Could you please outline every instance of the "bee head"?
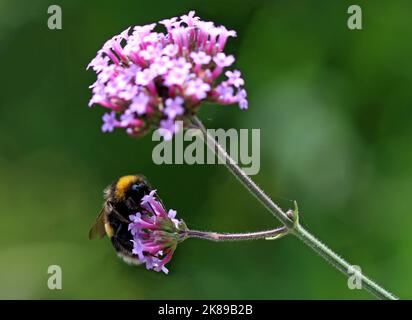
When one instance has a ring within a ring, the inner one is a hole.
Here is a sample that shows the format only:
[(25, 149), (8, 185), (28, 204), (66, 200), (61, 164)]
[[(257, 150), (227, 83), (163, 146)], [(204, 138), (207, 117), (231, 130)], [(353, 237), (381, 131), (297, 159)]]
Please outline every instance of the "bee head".
[(123, 201), (128, 198), (132, 198), (135, 202), (139, 203), (142, 197), (150, 192), (150, 187), (147, 182), (142, 176), (138, 175), (127, 175), (119, 178), (116, 182), (112, 184), (112, 189), (111, 187), (113, 198), (118, 202)]

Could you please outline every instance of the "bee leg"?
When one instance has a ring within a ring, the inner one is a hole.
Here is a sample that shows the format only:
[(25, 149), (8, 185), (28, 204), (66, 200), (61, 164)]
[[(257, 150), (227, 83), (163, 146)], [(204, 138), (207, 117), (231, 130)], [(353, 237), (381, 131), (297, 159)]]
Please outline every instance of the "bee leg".
[(109, 203), (110, 208), (109, 206), (111, 212), (115, 214), (119, 220), (125, 223), (130, 223), (130, 221), (128, 220), (119, 213), (113, 205), (112, 203)]
[(110, 222), (110, 223), (114, 231), (113, 236), (113, 238), (117, 238), (119, 234), (120, 230), (121, 232), (122, 225), (121, 223), (115, 220), (113, 221)]
[(126, 199), (125, 202), (127, 207), (131, 209), (137, 209), (140, 207), (138, 206), (137, 206), (135, 201), (130, 197)]
[(119, 234), (122, 228), (122, 224), (120, 222), (116, 230), (115, 235), (117, 237), (119, 237)]

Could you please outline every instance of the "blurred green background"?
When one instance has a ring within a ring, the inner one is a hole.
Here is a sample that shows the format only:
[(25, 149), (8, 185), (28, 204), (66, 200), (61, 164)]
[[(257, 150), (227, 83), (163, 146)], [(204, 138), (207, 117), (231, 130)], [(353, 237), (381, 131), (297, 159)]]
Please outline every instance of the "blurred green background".
[[(261, 128), (261, 171), (254, 179), (284, 208), (292, 207), (291, 198), (299, 201), (302, 223), (338, 252), (401, 298), (412, 298), (412, 232), (412, 147), (412, 89), (412, 1), (355, 1), (363, 8), (363, 31), (352, 31), (347, 28), (347, 8), (354, 1), (302, 1), (291, 3), (284, 1), (194, 0), (164, 1), (42, 1), (0, 0), (0, 215), (0, 298), (71, 299), (75, 298), (154, 299), (370, 299), (371, 295), (359, 290), (349, 290), (344, 277), (291, 236), (280, 240), (220, 244), (194, 239), (181, 244), (169, 266), (171, 271), (169, 276), (126, 265), (116, 258), (109, 241), (87, 241), (88, 228), (101, 208), (103, 188), (118, 176), (131, 173), (144, 173), (158, 190), (166, 205), (175, 209), (191, 228), (227, 232), (251, 231), (276, 226), (277, 222), (222, 166), (194, 165), (155, 166), (150, 158), (154, 142), (147, 136), (139, 140), (130, 139), (121, 131), (106, 135), (100, 132), (102, 109), (86, 107), (91, 94), (88, 87), (95, 79), (94, 73), (84, 69), (106, 39), (132, 25), (143, 24), (195, 10), (201, 17), (237, 30), (238, 38), (231, 40), (227, 50), (238, 57), (236, 65), (243, 72), (250, 100), (250, 109), (242, 112), (236, 107), (205, 106), (199, 114), (206, 126), (212, 128)], [(63, 12), (63, 30), (47, 29), (47, 7), (52, 4), (61, 5)], [(47, 267), (54, 264), (61, 265), (63, 273), (63, 289), (51, 291), (47, 286)]]

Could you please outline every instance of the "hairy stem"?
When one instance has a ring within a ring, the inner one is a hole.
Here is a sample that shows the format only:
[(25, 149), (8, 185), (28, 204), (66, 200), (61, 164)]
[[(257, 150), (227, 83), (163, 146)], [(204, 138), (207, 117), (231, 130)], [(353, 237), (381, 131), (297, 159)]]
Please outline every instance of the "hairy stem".
[(363, 288), (364, 288), (377, 297), (381, 299), (387, 299), (394, 300), (398, 298), (380, 286), (372, 280), (360, 272), (355, 272), (352, 265), (347, 262), (300, 225), (299, 221), (294, 221), (275, 203), (264, 192), (237, 164), (224, 149), (206, 129), (198, 118), (195, 115), (192, 119), (192, 124), (201, 131), (208, 147), (212, 149), (225, 164), (229, 170), (245, 187), (253, 195), (269, 210), (271, 214), (281, 221), (287, 229), (309, 247), (322, 257), (333, 266), (347, 276), (352, 276), (356, 275), (361, 282)]
[(279, 237), (287, 233), (288, 229), (285, 227), (281, 227), (275, 229), (256, 232), (244, 233), (221, 233), (201, 231), (193, 230), (189, 230), (185, 232), (185, 236), (191, 238), (198, 238), (215, 241), (236, 241), (251, 240), (271, 238)]

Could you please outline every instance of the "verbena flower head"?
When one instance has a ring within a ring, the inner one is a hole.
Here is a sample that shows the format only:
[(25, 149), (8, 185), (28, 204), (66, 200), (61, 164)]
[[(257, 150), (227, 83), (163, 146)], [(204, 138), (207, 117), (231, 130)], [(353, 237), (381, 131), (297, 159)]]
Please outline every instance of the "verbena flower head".
[(156, 199), (155, 194), (156, 190), (152, 190), (150, 194), (143, 197), (141, 203), (142, 211), (128, 217), (131, 222), (128, 228), (133, 237), (133, 249), (132, 253), (136, 255), (141, 262), (146, 264), (146, 269), (152, 269), (158, 272), (162, 271), (167, 274), (168, 270), (165, 266), (171, 259), (178, 243), (184, 240), (187, 229), (185, 223), (181, 220), (176, 219), (176, 211), (171, 209), (167, 212), (161, 203)]
[(242, 110), (248, 107), (246, 92), (243, 88), (244, 81), (239, 70), (225, 71), (235, 60), (234, 56), (226, 54), (224, 50), (228, 38), (237, 36), (234, 30), (228, 30), (223, 26), (215, 26), (213, 22), (202, 21), (192, 10), (187, 15), (159, 21), (166, 29), (165, 33), (155, 31), (156, 23), (127, 29), (106, 42), (88, 66), (97, 73), (97, 81), (91, 86), (93, 94), (88, 106), (98, 104), (110, 110), (103, 117), (102, 132), (110, 132), (117, 128), (123, 128), (130, 136), (141, 136), (155, 128), (162, 128), (161, 133), (165, 139), (171, 139), (178, 129), (173, 125), (177, 119), (186, 123), (189, 117), (197, 112), (202, 101), (209, 101), (224, 105), (237, 103)]

